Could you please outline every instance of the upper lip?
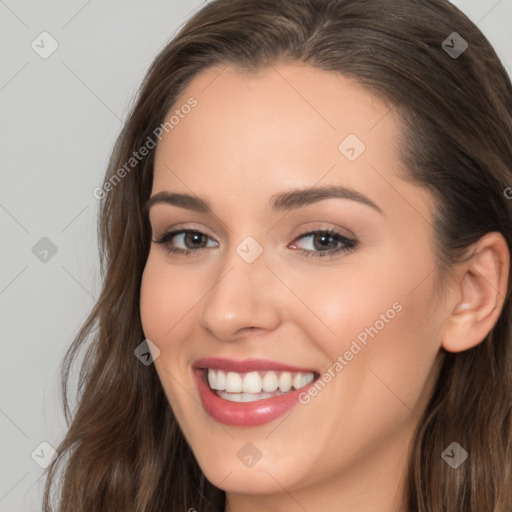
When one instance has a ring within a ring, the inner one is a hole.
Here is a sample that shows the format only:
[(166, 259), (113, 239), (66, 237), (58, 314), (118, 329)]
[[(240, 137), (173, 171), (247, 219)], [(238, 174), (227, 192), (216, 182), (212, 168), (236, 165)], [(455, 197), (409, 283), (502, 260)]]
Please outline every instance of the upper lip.
[(284, 371), (310, 373), (318, 373), (312, 368), (296, 367), (286, 364), (270, 360), (260, 359), (235, 359), (216, 357), (206, 357), (195, 360), (192, 365), (196, 369), (215, 369), (240, 373), (244, 373), (261, 370), (264, 371)]

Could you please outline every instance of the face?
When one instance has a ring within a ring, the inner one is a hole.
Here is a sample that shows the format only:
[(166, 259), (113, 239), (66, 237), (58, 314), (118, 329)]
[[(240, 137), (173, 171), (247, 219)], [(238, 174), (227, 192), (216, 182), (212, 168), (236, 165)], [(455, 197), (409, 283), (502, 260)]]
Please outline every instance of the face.
[[(162, 138), (156, 149), (150, 220), (153, 241), (142, 279), (141, 316), (145, 335), (161, 351), (154, 364), (178, 423), (208, 480), (232, 494), (294, 492), (372, 477), (374, 482), (383, 480), (383, 463), (395, 475), (404, 461), (411, 435), (434, 383), (441, 320), (435, 310), (431, 198), (421, 189), (400, 179), (396, 145), (401, 125), (391, 109), (346, 77), (300, 64), (281, 64), (249, 74), (230, 68), (210, 68), (194, 78), (172, 110), (180, 109), (192, 97), (197, 101)], [(170, 194), (191, 195), (188, 200)]]

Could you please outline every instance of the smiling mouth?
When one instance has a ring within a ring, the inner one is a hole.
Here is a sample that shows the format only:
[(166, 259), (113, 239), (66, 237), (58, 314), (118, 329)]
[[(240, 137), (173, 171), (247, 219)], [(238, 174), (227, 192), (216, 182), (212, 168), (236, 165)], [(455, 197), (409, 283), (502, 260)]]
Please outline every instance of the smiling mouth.
[(313, 382), (319, 376), (314, 372), (271, 371), (261, 370), (242, 373), (209, 368), (203, 368), (204, 377), (211, 391), (220, 398), (232, 402), (251, 402), (263, 400), (293, 392), (302, 388)]

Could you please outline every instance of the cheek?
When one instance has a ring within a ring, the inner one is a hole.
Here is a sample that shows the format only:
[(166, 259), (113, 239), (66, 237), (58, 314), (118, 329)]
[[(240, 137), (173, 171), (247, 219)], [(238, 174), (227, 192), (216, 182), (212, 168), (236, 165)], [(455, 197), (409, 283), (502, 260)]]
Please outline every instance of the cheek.
[(400, 315), (402, 295), (389, 277), (393, 274), (393, 269), (385, 264), (379, 268), (386, 268), (386, 272), (372, 270), (365, 262), (354, 258), (353, 262), (335, 267), (317, 269), (313, 278), (311, 271), (287, 276), (287, 282), (293, 283), (294, 294), (303, 302), (301, 315), (296, 315), (293, 321), (300, 322), (302, 330), (308, 334), (308, 338), (322, 345), (323, 351), (333, 360), (340, 354), (350, 349), (352, 341), (357, 340), (363, 348), (371, 337), (370, 331), (375, 334), (375, 325), (380, 334)]
[(438, 321), (435, 316), (433, 284), (433, 276), (422, 279), (418, 276), (428, 276), (431, 262), (426, 258), (407, 263), (395, 253), (387, 258), (379, 259), (379, 265), (360, 265), (361, 261), (352, 265), (318, 272), (314, 280), (305, 275), (292, 277), (297, 295), (303, 298), (308, 307), (294, 319), (300, 322), (301, 328), (327, 358), (324, 370), (345, 377), (332, 379), (335, 384), (331, 387), (338, 390), (339, 396), (375, 397), (377, 401), (382, 401), (382, 391), (400, 406), (400, 402), (393, 393), (412, 407), (419, 403), (423, 395), (425, 385), (429, 379), (440, 346)]
[(155, 360), (154, 364), (164, 390), (176, 416), (183, 419), (182, 405), (188, 401), (187, 392), (183, 390), (191, 384), (185, 380), (187, 360), (175, 356), (183, 352), (183, 342), (186, 338), (185, 333), (190, 331), (191, 309), (198, 299), (197, 295), (185, 273), (172, 271), (170, 266), (150, 252), (141, 280), (140, 311), (142, 325), (145, 337), (157, 345), (160, 350), (160, 356)]
[(162, 336), (169, 327), (169, 319), (168, 315), (162, 314), (166, 311), (172, 312), (172, 294), (168, 293), (169, 286), (161, 278), (160, 270), (157, 265), (153, 264), (150, 256), (144, 270), (141, 281), (140, 304), (140, 308), (141, 320), (145, 336), (160, 345)]
[[(330, 275), (316, 280), (314, 288), (306, 296), (315, 314), (302, 317), (301, 328), (324, 354), (326, 363), (323, 369), (326, 383), (315, 396), (311, 395), (310, 407), (312, 417), (326, 416), (326, 404), (331, 404), (329, 411), (330, 420), (317, 427), (319, 438), (338, 439), (341, 444), (350, 439), (352, 444), (347, 453), (353, 448), (363, 449), (365, 442), (378, 443), (400, 429), (408, 428), (422, 410), (429, 396), (433, 382), (433, 367), (439, 348), (435, 330), (435, 319), (425, 311), (432, 300), (431, 280), (427, 280), (412, 292), (409, 284), (415, 281), (413, 270), (401, 283), (392, 282), (393, 268), (388, 266), (386, 274), (350, 272)], [(312, 281), (303, 277), (301, 282)], [(317, 315), (329, 328), (322, 324)], [(333, 465), (339, 464), (333, 459)]]
[(188, 313), (198, 299), (197, 295), (194, 291), (193, 283), (186, 277), (186, 273), (175, 271), (171, 272), (171, 268), (158, 258), (154, 257), (150, 254), (142, 276), (140, 299), (140, 311), (142, 324), (146, 337), (155, 342), (161, 350), (170, 349), (173, 340), (180, 340), (179, 332), (184, 328), (191, 317)]

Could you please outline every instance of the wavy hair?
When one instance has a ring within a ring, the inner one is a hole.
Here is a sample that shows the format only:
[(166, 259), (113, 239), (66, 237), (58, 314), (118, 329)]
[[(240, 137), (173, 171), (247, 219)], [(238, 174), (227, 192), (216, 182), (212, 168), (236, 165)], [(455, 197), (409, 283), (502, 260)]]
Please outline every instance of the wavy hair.
[[(300, 62), (349, 77), (385, 101), (399, 115), (402, 131), (398, 154), (410, 181), (428, 190), (435, 198), (434, 251), (440, 277), (449, 273), (450, 266), (463, 258), (468, 247), (490, 231), (500, 232), (512, 247), (512, 202), (505, 192), (512, 184), (512, 88), (510, 79), (491, 45), (474, 23), (446, 0), (213, 0), (192, 16), (153, 61), (130, 108), (130, 114), (114, 146), (106, 173), (98, 221), (98, 233), (102, 286), (100, 296), (61, 362), (62, 401), (68, 429), (58, 448), (58, 456), (47, 469), (43, 511), (88, 512), (134, 511), (141, 512), (187, 511), (191, 506), (203, 511), (223, 511), (226, 494), (206, 480), (178, 426), (153, 365), (145, 366), (134, 356), (134, 350), (144, 339), (139, 307), (140, 282), (150, 246), (151, 228), (143, 207), (151, 192), (155, 151), (151, 151), (112, 187), (113, 180), (135, 151), (144, 146), (189, 83), (200, 72), (212, 66), (233, 66), (249, 72), (279, 61)], [(499, 512), (512, 511), (512, 316), (509, 279), (507, 295), (501, 315), (486, 340), (464, 353), (444, 353), (437, 383), (415, 433), (406, 478), (405, 504), (410, 512)], [(455, 439), (470, 453), (468, 460), (455, 471), (442, 461), (441, 453)], [(442, 42), (456, 30), (470, 45), (457, 59), (442, 48)], [(84, 349), (74, 411), (69, 406), (69, 378), (73, 364)]]

